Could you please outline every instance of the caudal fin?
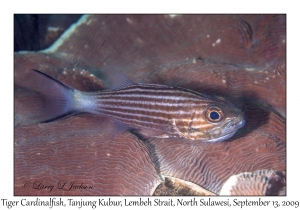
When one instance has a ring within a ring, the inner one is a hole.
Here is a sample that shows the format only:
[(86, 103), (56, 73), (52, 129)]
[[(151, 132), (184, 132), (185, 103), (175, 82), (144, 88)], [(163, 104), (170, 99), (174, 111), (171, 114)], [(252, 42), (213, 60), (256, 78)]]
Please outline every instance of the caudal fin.
[(42, 123), (53, 121), (60, 118), (78, 113), (79, 112), (75, 110), (74, 105), (75, 101), (74, 97), (75, 89), (55, 79), (47, 74), (42, 72), (38, 70), (32, 69), (36, 73), (35, 75), (36, 91), (42, 94), (45, 98), (45, 107), (38, 116), (37, 120)]

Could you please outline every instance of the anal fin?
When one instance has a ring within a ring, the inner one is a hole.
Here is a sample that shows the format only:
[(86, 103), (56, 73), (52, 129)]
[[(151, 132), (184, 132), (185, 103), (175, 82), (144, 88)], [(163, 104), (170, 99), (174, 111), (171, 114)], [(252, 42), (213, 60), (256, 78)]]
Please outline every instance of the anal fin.
[(101, 116), (106, 119), (107, 119), (107, 123), (108, 122), (105, 126), (105, 132), (108, 136), (108, 138), (113, 139), (122, 134), (123, 133), (127, 132), (130, 128), (124, 124), (118, 121), (116, 121), (104, 116)]

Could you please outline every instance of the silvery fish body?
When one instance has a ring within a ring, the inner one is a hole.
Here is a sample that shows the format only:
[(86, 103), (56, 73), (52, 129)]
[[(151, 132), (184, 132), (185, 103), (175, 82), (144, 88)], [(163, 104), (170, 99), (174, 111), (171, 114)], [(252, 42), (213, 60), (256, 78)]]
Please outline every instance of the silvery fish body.
[(38, 70), (33, 70), (39, 74), (39, 80), (38, 91), (45, 95), (48, 99), (42, 118), (44, 122), (52, 121), (68, 115), (84, 112), (105, 116), (129, 128), (133, 128), (139, 131), (150, 131), (152, 137), (170, 138), (174, 137), (192, 140), (199, 140), (213, 142), (226, 140), (235, 134), (239, 128), (243, 127), (245, 123), (242, 111), (231, 104), (223, 100), (211, 97), (183, 88), (152, 84), (136, 84), (125, 78), (125, 86), (116, 89), (93, 92), (83, 92), (75, 89), (65, 84)]

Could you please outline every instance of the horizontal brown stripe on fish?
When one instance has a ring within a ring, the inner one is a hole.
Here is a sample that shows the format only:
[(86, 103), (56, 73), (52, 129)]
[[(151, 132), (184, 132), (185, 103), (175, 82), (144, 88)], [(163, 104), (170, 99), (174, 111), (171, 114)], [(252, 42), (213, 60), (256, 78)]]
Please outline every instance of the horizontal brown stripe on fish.
[(101, 114), (110, 115), (113, 119), (115, 115), (116, 117), (125, 119), (130, 118), (135, 119), (139, 119), (143, 118), (150, 122), (157, 122), (153, 120), (155, 119), (156, 120), (162, 121), (165, 123), (171, 118), (168, 116), (164, 117), (166, 116), (157, 115), (145, 114), (134, 112), (128, 113), (130, 112), (123, 112), (125, 111), (118, 109), (114, 109), (116, 110), (99, 110), (100, 115)]
[(160, 103), (166, 105), (171, 106), (175, 105), (178, 106), (178, 104), (187, 104), (191, 105), (202, 104), (204, 105), (209, 103), (210, 101), (211, 100), (201, 98), (199, 97), (192, 97), (180, 96), (176, 95), (174, 96), (170, 95), (166, 96), (161, 96), (157, 94), (152, 93), (150, 94), (131, 94), (133, 95), (128, 94), (124, 95), (125, 94), (119, 94), (119, 92), (117, 92), (113, 94), (108, 93), (106, 94), (101, 94), (101, 93), (97, 96), (93, 96), (95, 100), (103, 103), (107, 101), (111, 102), (115, 101), (117, 103), (121, 101), (129, 101), (130, 103), (134, 103), (143, 102), (143, 103), (152, 102)]
[(158, 98), (164, 98), (168, 97), (173, 98), (177, 100), (185, 100), (189, 99), (197, 102), (197, 98), (200, 97), (205, 101), (206, 100), (210, 100), (210, 98), (203, 95), (197, 94), (194, 93), (186, 90), (174, 89), (145, 89), (138, 87), (134, 86), (131, 88), (123, 89), (112, 91), (108, 91), (89, 93), (92, 94), (102, 96), (107, 96), (112, 97), (115, 95), (121, 96), (124, 95), (124, 97), (141, 97), (150, 98), (154, 96)]
[[(183, 118), (189, 117), (196, 111), (195, 107), (189, 106), (189, 104), (184, 104), (180, 107), (175, 104), (172, 106), (167, 105), (163, 104), (151, 103), (153, 104), (143, 104), (142, 102), (132, 103), (126, 103), (126, 101), (119, 101), (122, 103), (110, 103), (108, 100), (107, 103), (100, 103), (96, 110), (100, 112), (103, 110), (114, 112), (137, 113), (137, 114), (146, 115), (153, 115), (157, 116), (162, 115), (167, 115), (175, 117), (179, 117), (179, 116)], [(202, 106), (197, 106), (198, 109), (202, 108)]]
[(114, 103), (110, 103), (108, 102), (103, 104), (99, 104), (96, 110), (118, 110), (122, 109), (123, 111), (132, 112), (137, 112), (144, 113), (148, 112), (154, 114), (159, 114), (165, 112), (172, 115), (177, 115), (184, 116), (185, 114), (189, 116), (190, 115), (198, 109), (202, 109), (200, 108), (205, 107), (207, 106), (202, 106), (192, 107), (185, 104), (183, 104), (183, 106), (178, 107), (180, 106), (173, 105), (175, 106), (170, 106), (162, 104), (151, 104), (153, 105), (147, 104), (139, 104), (141, 103), (132, 104), (122, 101), (123, 102), (122, 104)]
[(158, 129), (162, 129), (164, 127), (168, 126), (167, 121), (168, 120), (159, 120), (154, 117), (148, 116), (148, 119), (141, 119), (141, 120), (137, 118), (130, 118), (130, 116), (121, 115), (117, 115), (103, 111), (101, 114), (105, 116), (119, 121), (129, 125), (136, 125), (133, 127), (140, 128), (142, 127), (147, 128), (145, 127), (149, 128), (157, 126)]

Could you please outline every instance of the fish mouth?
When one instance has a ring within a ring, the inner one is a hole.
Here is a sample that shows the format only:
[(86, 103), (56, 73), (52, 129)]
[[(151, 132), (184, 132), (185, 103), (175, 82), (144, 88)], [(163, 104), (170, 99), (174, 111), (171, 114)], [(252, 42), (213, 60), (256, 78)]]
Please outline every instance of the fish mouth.
[(224, 141), (230, 138), (241, 128), (246, 124), (246, 122), (244, 118), (244, 115), (241, 115), (231, 120), (224, 125), (221, 129), (223, 129), (223, 130), (220, 136), (216, 138), (214, 138), (210, 140), (207, 141), (210, 142), (215, 142)]

